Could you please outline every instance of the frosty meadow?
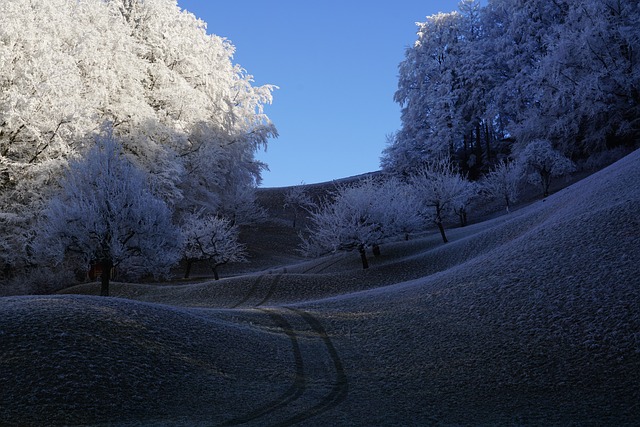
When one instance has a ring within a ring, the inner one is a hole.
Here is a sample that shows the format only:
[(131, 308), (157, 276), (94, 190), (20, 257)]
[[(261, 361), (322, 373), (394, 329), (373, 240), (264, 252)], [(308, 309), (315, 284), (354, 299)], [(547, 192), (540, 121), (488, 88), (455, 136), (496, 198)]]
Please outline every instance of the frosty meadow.
[(427, 16), (400, 66), (395, 100), (401, 107), (401, 129), (388, 136), (379, 171), (326, 183), (280, 188), (258, 188), (265, 166), (255, 156), (278, 132), (263, 110), (272, 100), (273, 85), (256, 86), (246, 70), (233, 62), (234, 46), (172, 0), (7, 0), (0, 18), (0, 425), (633, 425), (640, 422), (640, 186), (640, 55), (640, 5), (630, 0), (570, 1), (462, 0), (457, 11)]

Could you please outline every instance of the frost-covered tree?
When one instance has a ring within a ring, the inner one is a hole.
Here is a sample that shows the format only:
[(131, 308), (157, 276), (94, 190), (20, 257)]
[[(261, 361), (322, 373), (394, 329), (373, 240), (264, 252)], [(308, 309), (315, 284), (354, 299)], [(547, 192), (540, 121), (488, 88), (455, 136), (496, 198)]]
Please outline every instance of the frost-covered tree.
[(387, 237), (393, 237), (399, 235), (404, 236), (405, 240), (409, 239), (410, 234), (420, 230), (424, 228), (423, 219), (419, 211), (419, 200), (413, 188), (407, 183), (399, 179), (392, 176), (387, 176), (380, 182), (376, 193), (377, 205), (379, 209), (380, 220), (385, 226)]
[(383, 153), (382, 163), (386, 170), (397, 173), (408, 174), (429, 157), (446, 155), (453, 151), (453, 143), (459, 130), (455, 106), (454, 90), (457, 84), (456, 64), (458, 59), (460, 42), (461, 16), (457, 11), (429, 16), (424, 23), (418, 23), (418, 39), (413, 46), (406, 50), (405, 59), (399, 66), (399, 83), (394, 98), (401, 106), (402, 129), (392, 137), (390, 143)]
[(454, 213), (458, 216), (461, 227), (465, 227), (468, 223), (468, 212), (470, 207), (478, 195), (479, 191), (479, 187), (477, 183), (463, 178), (463, 186), (458, 195), (454, 200), (452, 204)]
[(108, 296), (112, 269), (117, 267), (123, 276), (136, 277), (146, 274), (163, 275), (177, 261), (181, 244), (179, 231), (172, 225), (170, 210), (164, 202), (153, 195), (147, 183), (146, 176), (127, 160), (120, 145), (109, 131), (106, 135), (97, 139), (95, 145), (83, 159), (72, 162), (62, 182), (62, 191), (49, 202), (40, 225), (40, 234), (35, 246), (39, 256), (59, 264), (68, 256), (77, 255), (85, 265), (99, 265), (101, 272), (101, 295)]
[(532, 184), (540, 186), (543, 192), (544, 197), (549, 196), (549, 189), (553, 178), (569, 174), (575, 170), (575, 166), (571, 160), (558, 151), (554, 149), (549, 141), (543, 140), (537, 140), (530, 143), (520, 152), (518, 160), (526, 169), (528, 181)]
[(303, 251), (312, 255), (340, 251), (350, 251), (357, 250), (360, 254), (363, 268), (369, 268), (365, 249), (381, 244), (384, 240), (402, 233), (408, 233), (418, 227), (419, 220), (412, 195), (400, 182), (395, 180), (379, 182), (373, 179), (367, 179), (354, 185), (341, 187), (332, 196), (331, 201), (326, 201), (310, 212), (309, 238), (303, 240)]
[(292, 227), (296, 228), (298, 222), (298, 218), (301, 212), (307, 211), (314, 206), (314, 203), (309, 195), (304, 188), (303, 183), (302, 185), (291, 187), (285, 194), (283, 207), (286, 209), (291, 211), (293, 215)]
[(484, 35), (480, 2), (476, 0), (463, 0), (459, 6), (459, 11), (428, 16), (425, 22), (418, 23), (417, 42), (405, 52), (405, 60), (399, 65), (399, 80), (395, 99), (402, 107), (402, 128), (395, 134), (383, 153), (382, 162), (383, 169), (396, 173), (409, 174), (423, 163), (434, 157), (450, 156), (457, 159), (462, 170), (478, 175), (488, 159), (493, 158), (499, 124), (494, 110), (490, 108), (489, 88), (494, 82), (492, 70), (487, 66), (480, 47)]
[(216, 213), (236, 210), (237, 195), (258, 184), (265, 165), (255, 159), (255, 152), (278, 132), (263, 111), (263, 106), (271, 102), (274, 85), (254, 86), (252, 76), (233, 61), (234, 47), (227, 39), (206, 33), (206, 24), (187, 11), (180, 10), (175, 0), (54, 0), (39, 2), (28, 0), (3, 1), (0, 17), (0, 212), (21, 216), (22, 222), (33, 223), (33, 213), (38, 212), (55, 191), (69, 161), (85, 152), (93, 143), (92, 135), (106, 122), (113, 123), (113, 131), (131, 162), (147, 174), (155, 194), (166, 202), (176, 215), (202, 208)]
[(189, 278), (191, 268), (194, 262), (203, 261), (208, 263), (214, 275), (215, 280), (219, 280), (218, 267), (229, 263), (246, 261), (246, 254), (245, 247), (238, 240), (239, 233), (237, 228), (228, 220), (199, 212), (186, 217), (181, 227), (184, 241), (183, 255), (186, 265), (185, 278)]
[(521, 165), (516, 161), (509, 161), (501, 160), (490, 173), (486, 175), (480, 183), (481, 191), (484, 195), (490, 198), (500, 199), (504, 201), (507, 213), (510, 213), (510, 207), (518, 200), (519, 192), (519, 184), (523, 173)]
[(458, 200), (470, 191), (469, 182), (458, 172), (457, 168), (448, 158), (444, 157), (439, 159), (433, 159), (420, 168), (417, 173), (410, 178), (410, 185), (414, 190), (420, 206), (420, 212), (424, 218), (432, 221), (438, 228), (444, 243), (448, 242), (444, 227), (444, 222), (448, 215), (454, 212)]
[(538, 127), (539, 137), (561, 142), (556, 147), (573, 156), (584, 156), (618, 145), (635, 142), (640, 134), (640, 61), (636, 51), (640, 41), (640, 9), (637, 1), (623, 0), (603, 0), (564, 4), (567, 18), (563, 26), (555, 31), (551, 30), (547, 41), (549, 48), (534, 78), (544, 90), (540, 95), (540, 115), (547, 125)]

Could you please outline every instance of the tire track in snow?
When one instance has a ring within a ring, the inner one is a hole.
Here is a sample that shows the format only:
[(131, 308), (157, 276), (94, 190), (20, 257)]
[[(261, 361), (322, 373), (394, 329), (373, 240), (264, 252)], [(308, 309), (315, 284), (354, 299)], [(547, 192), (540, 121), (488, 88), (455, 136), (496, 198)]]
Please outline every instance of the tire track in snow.
[[(232, 419), (222, 424), (222, 426), (231, 426), (243, 424), (254, 421), (264, 425), (284, 427), (297, 424), (328, 411), (345, 400), (348, 392), (348, 380), (340, 357), (332, 341), (320, 321), (308, 312), (292, 308), (286, 308), (290, 313), (295, 316), (306, 326), (305, 330), (297, 332), (286, 317), (274, 309), (256, 308), (260, 311), (268, 315), (275, 326), (288, 336), (291, 342), (294, 361), (294, 382), (281, 396), (255, 409), (249, 413)], [(300, 337), (320, 339), (332, 364), (335, 371), (333, 377), (329, 382), (331, 390), (315, 404), (311, 403), (301, 403), (308, 408), (297, 409), (292, 413), (289, 407), (303, 397), (308, 388), (308, 383), (327, 383), (325, 378), (312, 378), (308, 374), (319, 367), (316, 355), (304, 357), (300, 344)]]
[(265, 275), (259, 275), (257, 279), (253, 284), (246, 295), (245, 294), (244, 298), (230, 308), (236, 308), (248, 301), (255, 292), (256, 292), (257, 288), (262, 280), (264, 276)]
[(263, 299), (258, 303), (257, 302), (256, 307), (258, 307), (266, 303), (273, 295), (274, 294), (277, 287), (278, 283), (282, 277), (282, 274), (280, 274), (275, 276), (267, 293)]
[(304, 392), (306, 388), (306, 378), (304, 374), (304, 364), (302, 355), (296, 334), (291, 325), (284, 316), (277, 313), (273, 310), (263, 309), (258, 309), (270, 317), (274, 324), (284, 332), (290, 339), (292, 346), (292, 350), (294, 357), (294, 364), (295, 378), (293, 384), (279, 397), (254, 410), (248, 414), (238, 417), (221, 424), (221, 426), (233, 426), (246, 423), (268, 415), (286, 406), (300, 397)]
[(321, 338), (334, 365), (335, 373), (336, 377), (331, 391), (318, 403), (311, 408), (301, 412), (281, 422), (274, 424), (274, 426), (291, 426), (318, 415), (331, 409), (345, 400), (348, 393), (348, 378), (345, 372), (343, 364), (333, 343), (326, 331), (319, 320), (309, 313), (305, 311), (288, 307), (288, 309), (303, 318), (311, 327), (315, 334)]

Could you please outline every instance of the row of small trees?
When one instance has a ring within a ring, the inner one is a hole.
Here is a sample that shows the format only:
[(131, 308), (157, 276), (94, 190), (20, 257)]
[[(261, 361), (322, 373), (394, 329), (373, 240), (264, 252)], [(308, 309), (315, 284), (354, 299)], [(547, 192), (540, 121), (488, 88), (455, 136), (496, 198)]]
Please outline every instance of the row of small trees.
[[(372, 247), (375, 254), (379, 254), (379, 244), (399, 236), (408, 237), (410, 233), (425, 229), (430, 223), (437, 227), (444, 243), (448, 242), (444, 224), (452, 217), (457, 216), (462, 227), (467, 224), (467, 210), (471, 204), (481, 198), (499, 199), (504, 202), (507, 212), (517, 200), (521, 181), (525, 179), (530, 183), (538, 185), (545, 197), (549, 194), (549, 188), (552, 178), (570, 173), (573, 169), (573, 163), (551, 147), (548, 141), (537, 140), (528, 145), (517, 159), (501, 162), (479, 182), (470, 181), (448, 157), (433, 159), (416, 169), (414, 173), (402, 179), (392, 175), (369, 178), (355, 184), (338, 187), (328, 199), (318, 205), (309, 205), (310, 224), (307, 237), (303, 237), (303, 249), (307, 254), (316, 255), (340, 251), (359, 251), (364, 269), (369, 267), (365, 249)], [(306, 200), (299, 189), (295, 191), (297, 200)]]

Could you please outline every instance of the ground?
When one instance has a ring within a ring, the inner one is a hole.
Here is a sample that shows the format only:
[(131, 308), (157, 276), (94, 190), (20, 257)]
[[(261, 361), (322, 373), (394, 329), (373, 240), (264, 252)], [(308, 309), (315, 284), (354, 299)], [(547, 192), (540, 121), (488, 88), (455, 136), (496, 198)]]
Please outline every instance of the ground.
[(97, 298), (98, 285), (88, 284), (67, 289), (61, 295), (0, 298), (0, 425), (358, 425), (636, 425), (640, 423), (640, 222), (640, 151), (634, 154), (541, 200), (529, 201), (508, 215), (487, 215), (465, 228), (450, 228), (445, 246), (436, 231), (383, 245), (381, 257), (371, 257), (371, 269), (362, 271), (357, 254), (338, 254), (312, 260), (303, 259), (290, 244), (297, 238), (284, 213), (272, 214), (278, 208), (276, 189), (268, 195), (272, 221), (266, 227), (243, 230), (253, 253), (253, 263), (230, 268), (219, 282), (202, 277), (193, 283), (153, 284), (113, 283), (112, 298)]

